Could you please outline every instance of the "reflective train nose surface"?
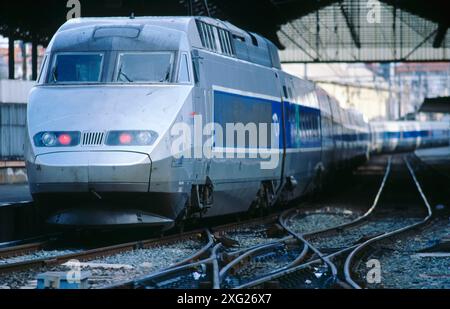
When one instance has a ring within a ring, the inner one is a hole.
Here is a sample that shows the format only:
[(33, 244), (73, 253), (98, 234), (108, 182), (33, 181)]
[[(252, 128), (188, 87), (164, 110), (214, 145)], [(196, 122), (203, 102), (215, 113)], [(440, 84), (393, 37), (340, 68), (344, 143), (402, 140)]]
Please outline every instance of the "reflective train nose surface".
[(33, 180), (31, 187), (31, 192), (87, 192), (92, 190), (100, 192), (112, 192), (116, 191), (131, 192), (148, 192), (150, 179), (151, 167), (151, 161), (148, 155), (135, 152), (88, 151), (86, 152), (63, 152), (38, 155), (34, 163), (28, 161), (29, 167), (28, 172)]

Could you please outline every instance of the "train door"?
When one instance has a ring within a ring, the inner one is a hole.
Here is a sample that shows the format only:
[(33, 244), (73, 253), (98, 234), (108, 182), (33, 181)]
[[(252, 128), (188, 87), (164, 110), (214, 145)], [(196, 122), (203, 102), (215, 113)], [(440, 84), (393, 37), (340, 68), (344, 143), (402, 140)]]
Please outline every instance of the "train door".
[(205, 68), (205, 60), (203, 56), (199, 55), (199, 51), (195, 50), (192, 53), (194, 72), (196, 84), (193, 94), (193, 103), (191, 116), (192, 118), (192, 129), (194, 135), (192, 140), (194, 144), (194, 172), (196, 180), (202, 182), (206, 177), (206, 165), (205, 157), (203, 154), (203, 148), (204, 138), (202, 133), (204, 125), (210, 121), (211, 113), (208, 103), (210, 100), (209, 86)]
[(322, 161), (324, 164), (325, 170), (329, 170), (332, 165), (335, 145), (335, 141), (333, 138), (333, 134), (332, 115), (332, 111), (330, 102), (328, 96), (324, 93), (321, 90), (318, 94), (319, 101), (321, 113), (321, 121), (322, 157)]
[(192, 170), (193, 174), (192, 202), (193, 206), (200, 211), (205, 211), (213, 205), (213, 185), (209, 177), (209, 173), (211, 161), (210, 156), (206, 156), (204, 146), (207, 138), (203, 133), (206, 125), (213, 122), (212, 117), (212, 103), (213, 97), (211, 80), (209, 80), (207, 54), (201, 53), (197, 50), (192, 50), (192, 60), (195, 86), (192, 95), (193, 99), (191, 116), (192, 120), (191, 125), (192, 130), (193, 152), (193, 165)]
[[(275, 73), (276, 77), (280, 86), (280, 90), (281, 114), (281, 119), (278, 119), (280, 128), (279, 133), (279, 147), (282, 152), (281, 158), (280, 183), (280, 188), (276, 189), (278, 190), (282, 189), (282, 187), (285, 181), (285, 177), (289, 177), (287, 171), (286, 163), (287, 157), (287, 144), (289, 125), (288, 126), (289, 108), (288, 89), (286, 84), (287, 84), (285, 79), (280, 77), (279, 73)], [(274, 113), (274, 118), (276, 117), (276, 113)], [(274, 121), (277, 119), (273, 119)]]

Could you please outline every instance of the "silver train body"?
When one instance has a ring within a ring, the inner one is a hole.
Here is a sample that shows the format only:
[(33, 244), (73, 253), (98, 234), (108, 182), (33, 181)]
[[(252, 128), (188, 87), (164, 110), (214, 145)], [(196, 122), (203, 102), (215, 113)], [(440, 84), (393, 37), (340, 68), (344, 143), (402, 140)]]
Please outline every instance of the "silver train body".
[[(31, 193), (51, 223), (70, 226), (150, 225), (166, 227), (189, 217), (209, 217), (248, 211), (252, 208), (268, 208), (279, 202), (288, 202), (316, 189), (328, 175), (368, 159), (369, 153), (388, 146), (371, 145), (371, 136), (381, 128), (371, 129), (359, 113), (341, 108), (336, 100), (312, 83), (282, 72), (276, 47), (263, 37), (241, 30), (226, 22), (204, 17), (150, 17), (146, 18), (87, 18), (72, 20), (61, 27), (49, 45), (38, 82), (29, 96), (26, 159)], [(176, 133), (181, 124), (195, 132), (198, 117), (203, 125), (214, 122), (223, 128), (231, 123), (247, 126), (264, 124), (271, 128), (265, 144), (250, 145), (245, 138), (224, 146), (216, 143), (217, 131), (211, 130), (214, 142), (208, 144), (208, 136), (201, 134), (200, 141), (188, 138), (174, 151), (173, 145), (178, 141)], [(261, 168), (261, 163), (271, 159), (250, 155), (263, 150), (279, 159), (272, 168)], [(215, 155), (209, 157), (190, 155), (205, 149)]]
[(446, 146), (449, 144), (450, 134), (449, 135), (450, 126), (450, 122), (429, 122), (407, 121), (387, 121), (385, 122), (373, 122), (370, 124), (371, 132), (371, 150), (373, 154), (407, 151), (412, 151), (421, 148)]

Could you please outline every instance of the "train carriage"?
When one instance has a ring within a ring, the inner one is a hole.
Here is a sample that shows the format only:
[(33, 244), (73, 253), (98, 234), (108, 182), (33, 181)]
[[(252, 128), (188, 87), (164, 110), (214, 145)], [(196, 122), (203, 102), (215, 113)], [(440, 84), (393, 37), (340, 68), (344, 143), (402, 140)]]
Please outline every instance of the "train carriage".
[[(58, 30), (47, 49), (40, 77), (29, 98), (27, 131), (26, 160), (31, 192), (50, 223), (66, 226), (102, 226), (141, 225), (167, 228), (179, 221), (194, 217), (216, 216), (247, 211), (253, 208), (270, 208), (280, 201), (289, 202), (320, 186), (325, 176), (354, 164), (356, 158), (366, 157), (370, 147), (380, 149), (368, 142), (369, 127), (357, 112), (341, 108), (338, 102), (312, 83), (282, 72), (276, 46), (259, 35), (242, 30), (226, 22), (206, 17), (144, 17), (140, 18), (83, 18), (69, 21)], [(384, 134), (383, 125), (378, 125), (373, 140), (380, 143), (378, 134)], [(390, 139), (383, 149), (394, 149), (399, 141)]]

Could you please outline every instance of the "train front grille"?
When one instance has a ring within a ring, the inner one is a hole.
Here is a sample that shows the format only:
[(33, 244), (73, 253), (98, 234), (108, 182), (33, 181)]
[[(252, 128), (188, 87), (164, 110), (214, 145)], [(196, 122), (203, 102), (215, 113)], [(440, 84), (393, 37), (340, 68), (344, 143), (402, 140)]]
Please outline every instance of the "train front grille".
[(103, 144), (105, 134), (102, 132), (84, 132), (82, 136), (82, 145), (85, 146), (99, 146)]

